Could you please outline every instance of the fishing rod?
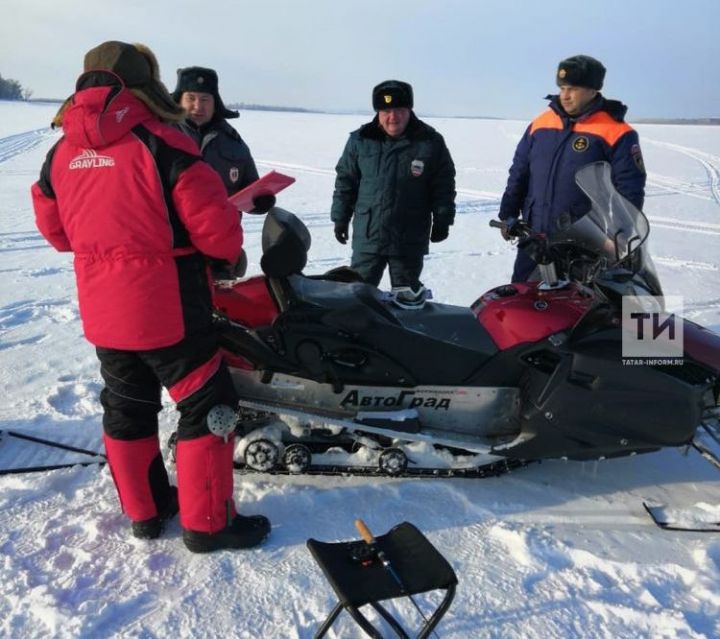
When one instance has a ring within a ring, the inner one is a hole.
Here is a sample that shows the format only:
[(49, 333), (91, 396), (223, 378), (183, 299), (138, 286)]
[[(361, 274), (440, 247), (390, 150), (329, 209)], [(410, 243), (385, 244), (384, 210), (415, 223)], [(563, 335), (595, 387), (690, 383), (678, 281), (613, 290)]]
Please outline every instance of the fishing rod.
[(13, 431), (0, 430), (0, 442), (6, 436), (47, 446), (67, 451), (82, 454), (94, 458), (92, 461), (63, 463), (47, 465), (41, 465), (17, 468), (4, 469), (0, 469), (0, 476), (14, 474), (20, 474), (49, 471), (70, 468), (75, 466), (104, 465), (106, 462), (106, 456), (102, 453), (86, 449), (73, 446), (50, 440)]
[[(427, 626), (430, 623), (414, 598), (407, 590), (402, 580), (383, 550), (378, 547), (376, 539), (363, 520), (359, 518), (355, 520), (355, 525), (360, 535), (367, 545), (371, 548), (382, 565), (387, 571), (398, 585), (402, 594), (408, 597)], [(438, 639), (440, 638), (437, 634), (433, 629), (432, 634)]]

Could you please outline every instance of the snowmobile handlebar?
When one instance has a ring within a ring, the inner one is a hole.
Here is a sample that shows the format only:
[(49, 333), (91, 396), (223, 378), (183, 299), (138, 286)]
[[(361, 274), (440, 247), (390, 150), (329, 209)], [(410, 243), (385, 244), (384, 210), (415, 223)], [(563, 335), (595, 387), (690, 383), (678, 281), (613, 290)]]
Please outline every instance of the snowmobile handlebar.
[(522, 250), (539, 265), (550, 265), (553, 261), (553, 257), (551, 253), (550, 246), (551, 246), (546, 234), (535, 232), (531, 226), (524, 220), (519, 218), (509, 218), (503, 221), (491, 219), (488, 225), (493, 228), (497, 228), (501, 230), (505, 239), (513, 239), (518, 240), (518, 247)]
[(518, 218), (510, 218), (506, 220), (498, 220), (492, 219), (488, 222), (490, 227), (499, 229), (505, 232), (508, 236), (521, 239), (529, 237), (533, 235), (533, 231), (529, 224), (523, 220)]

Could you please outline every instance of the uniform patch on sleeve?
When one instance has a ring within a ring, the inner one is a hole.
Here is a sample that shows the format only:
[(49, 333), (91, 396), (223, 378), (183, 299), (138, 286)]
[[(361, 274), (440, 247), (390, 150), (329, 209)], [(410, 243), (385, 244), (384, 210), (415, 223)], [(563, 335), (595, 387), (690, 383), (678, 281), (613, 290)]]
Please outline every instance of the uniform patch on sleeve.
[(645, 175), (646, 171), (642, 154), (639, 144), (634, 144), (631, 148), (630, 152), (633, 160), (638, 169)]

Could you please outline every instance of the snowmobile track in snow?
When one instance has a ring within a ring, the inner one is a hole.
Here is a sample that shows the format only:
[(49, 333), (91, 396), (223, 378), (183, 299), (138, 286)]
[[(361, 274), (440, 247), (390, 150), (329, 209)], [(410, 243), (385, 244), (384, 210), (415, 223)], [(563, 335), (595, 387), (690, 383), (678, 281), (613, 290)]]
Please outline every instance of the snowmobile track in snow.
[(659, 147), (679, 152), (697, 161), (702, 164), (708, 176), (710, 192), (713, 200), (720, 206), (720, 159), (718, 156), (693, 148), (671, 143), (663, 142), (651, 139), (645, 139), (649, 142)]
[(48, 128), (42, 128), (9, 136), (4, 138), (0, 138), (0, 164), (41, 144), (49, 134)]
[(684, 232), (708, 235), (720, 235), (720, 224), (712, 223), (689, 221), (666, 217), (656, 216), (653, 215), (648, 218), (653, 228), (665, 228)]
[[(335, 168), (327, 168), (296, 164), (281, 162), (270, 160), (257, 160), (255, 164), (273, 169), (295, 173), (301, 173), (330, 176), (334, 178), (336, 174)], [(500, 205), (501, 195), (495, 192), (470, 189), (457, 188), (457, 194), (475, 200), (483, 201), (482, 207), (493, 210)]]

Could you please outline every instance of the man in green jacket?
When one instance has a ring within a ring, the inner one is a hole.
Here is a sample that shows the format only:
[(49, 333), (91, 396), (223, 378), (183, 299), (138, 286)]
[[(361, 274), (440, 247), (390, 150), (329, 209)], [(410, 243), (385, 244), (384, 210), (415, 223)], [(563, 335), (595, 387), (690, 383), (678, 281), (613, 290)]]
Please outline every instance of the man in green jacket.
[(408, 83), (390, 80), (375, 86), (372, 96), (373, 107), (377, 114), (373, 120), (351, 134), (336, 168), (336, 178), (331, 216), (337, 241), (344, 245), (348, 241), (350, 220), (353, 219), (352, 256), (351, 266), (369, 283), (378, 286), (387, 264), (393, 289), (409, 289), (420, 298), (424, 295), (424, 288), (419, 279), (430, 242), (440, 242), (447, 238), (455, 213), (455, 167), (442, 136), (415, 116), (413, 109), (413, 90)]

